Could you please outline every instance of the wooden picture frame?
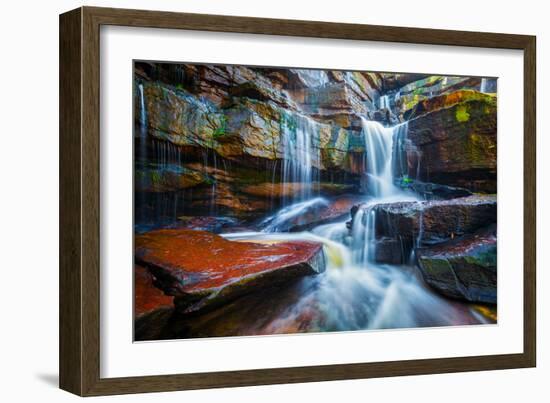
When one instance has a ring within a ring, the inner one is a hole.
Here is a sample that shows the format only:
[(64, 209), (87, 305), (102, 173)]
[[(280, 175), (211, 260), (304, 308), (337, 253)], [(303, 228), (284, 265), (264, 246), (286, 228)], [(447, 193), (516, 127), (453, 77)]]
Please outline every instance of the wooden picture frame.
[[(425, 374), (532, 367), (536, 365), (536, 291), (535, 282), (536, 260), (536, 130), (535, 126), (536, 96), (536, 41), (535, 36), (318, 22), (102, 8), (84, 7), (60, 15), (60, 388), (78, 395), (85, 396), (289, 383)], [(100, 378), (100, 310), (99, 301), (100, 195), (99, 148), (100, 30), (101, 25), (111, 25), (309, 37), (510, 49), (524, 50), (524, 323), (523, 354), (513, 354), (334, 365), (246, 370), (238, 371), (113, 378)]]

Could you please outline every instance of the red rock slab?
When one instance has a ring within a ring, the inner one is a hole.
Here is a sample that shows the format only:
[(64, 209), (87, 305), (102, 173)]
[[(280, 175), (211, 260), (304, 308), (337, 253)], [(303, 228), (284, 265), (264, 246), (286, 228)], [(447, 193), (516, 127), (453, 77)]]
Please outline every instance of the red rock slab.
[(297, 241), (269, 244), (229, 241), (213, 233), (183, 229), (162, 229), (135, 236), (135, 253), (136, 263), (147, 267), (156, 278), (155, 284), (167, 294), (176, 297), (175, 304), (180, 311), (193, 312), (208, 306), (220, 304), (242, 295), (279, 285), (293, 279), (322, 272), (326, 268), (321, 244), (313, 242)]
[(173, 306), (173, 297), (167, 295), (153, 284), (154, 279), (151, 273), (143, 267), (136, 265), (134, 267), (134, 293), (135, 297), (134, 304), (134, 313), (135, 317), (151, 312), (159, 308)]

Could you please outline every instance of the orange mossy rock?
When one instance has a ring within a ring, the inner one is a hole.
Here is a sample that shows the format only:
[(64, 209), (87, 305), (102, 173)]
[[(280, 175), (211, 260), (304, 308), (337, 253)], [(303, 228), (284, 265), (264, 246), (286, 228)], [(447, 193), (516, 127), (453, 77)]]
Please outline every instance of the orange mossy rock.
[(307, 241), (297, 241), (268, 244), (229, 241), (220, 236), (207, 232), (182, 229), (163, 229), (150, 232), (137, 236), (135, 240), (135, 253), (136, 263), (148, 268), (155, 278), (155, 285), (163, 290), (166, 294), (174, 296), (177, 309), (182, 312), (189, 313), (220, 305), (243, 295), (278, 286), (303, 276), (317, 274), (325, 270), (325, 260), (321, 244)]
[(137, 317), (151, 312), (160, 308), (173, 306), (173, 297), (167, 295), (160, 289), (154, 286), (154, 278), (148, 270), (141, 266), (135, 265), (134, 270), (134, 291), (135, 295), (134, 312), (134, 316)]

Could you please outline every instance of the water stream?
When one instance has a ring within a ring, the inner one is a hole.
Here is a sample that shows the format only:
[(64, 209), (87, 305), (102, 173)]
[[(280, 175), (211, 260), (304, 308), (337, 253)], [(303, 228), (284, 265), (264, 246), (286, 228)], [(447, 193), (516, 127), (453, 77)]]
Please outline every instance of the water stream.
[[(376, 221), (375, 207), (381, 203), (418, 200), (417, 196), (395, 185), (394, 180), (396, 150), (393, 143), (406, 141), (406, 125), (385, 128), (378, 123), (362, 119), (367, 159), (365, 173), (367, 177), (364, 203), (356, 213), (351, 230), (345, 226), (350, 217), (336, 223), (320, 225), (309, 231), (290, 233), (284, 232), (285, 223), (313, 207), (325, 204), (325, 199), (301, 194), (299, 200), (263, 220), (260, 225), (262, 231), (223, 234), (225, 238), (237, 241), (250, 241), (273, 242), (296, 240), (319, 242), (323, 244), (328, 269), (320, 275), (304, 278), (300, 286), (300, 299), (277, 316), (269, 326), (269, 332), (276, 332), (298, 322), (307, 313), (315, 310), (317, 320), (307, 324), (309, 331), (335, 331), (486, 323), (484, 319), (468, 306), (442, 298), (425, 286), (416, 268), (412, 265), (395, 266), (376, 263), (375, 255), (376, 247), (375, 231)], [(298, 163), (290, 168), (289, 179), (299, 179), (311, 182), (310, 172), (305, 167), (311, 160), (300, 152), (288, 150)], [(297, 131), (295, 142), (306, 150), (311, 137), (304, 126), (304, 131)]]

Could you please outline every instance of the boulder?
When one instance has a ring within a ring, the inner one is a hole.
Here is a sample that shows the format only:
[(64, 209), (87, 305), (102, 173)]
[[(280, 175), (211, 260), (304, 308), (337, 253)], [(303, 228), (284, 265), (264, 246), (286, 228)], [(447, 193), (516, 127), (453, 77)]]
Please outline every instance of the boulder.
[(337, 221), (345, 218), (349, 216), (350, 209), (364, 197), (357, 195), (343, 195), (331, 199), (317, 198), (298, 204), (288, 206), (262, 222), (263, 227), (270, 231), (285, 232), (294, 232), (305, 231), (317, 226)]
[[(408, 261), (413, 248), (427, 247), (448, 241), (461, 236), (471, 234), (480, 229), (496, 223), (497, 215), (497, 202), (495, 196), (483, 195), (473, 195), (471, 196), (446, 200), (438, 200), (411, 202), (382, 203), (374, 207), (375, 213), (375, 238), (376, 242), (375, 257), (378, 262), (385, 263), (400, 263)], [(348, 227), (353, 228), (356, 213), (363, 205), (356, 205), (351, 209), (352, 221), (348, 223)]]
[(162, 229), (135, 236), (135, 257), (136, 263), (147, 268), (155, 278), (155, 285), (167, 294), (175, 297), (174, 301), (177, 309), (181, 312), (188, 313), (201, 311), (227, 302), (247, 294), (261, 292), (265, 289), (278, 286), (305, 276), (317, 274), (325, 270), (325, 261), (322, 245), (318, 243), (301, 241), (266, 244), (247, 242), (233, 242), (208, 232), (179, 229)]
[(446, 200), (438, 200), (415, 202), (402, 202), (381, 204), (376, 207), (376, 235), (394, 237), (398, 235), (404, 238), (418, 239), (420, 243), (428, 245), (438, 243), (455, 237), (474, 232), (480, 228), (496, 223), (497, 213), (497, 203), (496, 196), (484, 195), (471, 196)]
[(419, 115), (408, 122), (407, 138), (420, 156), (420, 163), (412, 167), (409, 163), (408, 177), (418, 180), (465, 188), (475, 192), (496, 193), (497, 122), (496, 97), (471, 91), (462, 91), (433, 99), (418, 106)]
[(437, 291), (447, 296), (466, 300), (472, 302), (497, 304), (497, 252), (496, 225), (489, 228), (481, 230), (472, 235), (468, 235), (428, 248), (421, 248), (416, 251), (419, 267), (426, 282)]

